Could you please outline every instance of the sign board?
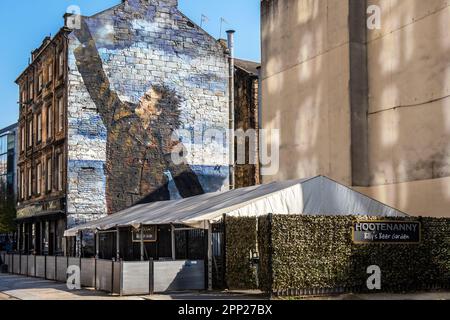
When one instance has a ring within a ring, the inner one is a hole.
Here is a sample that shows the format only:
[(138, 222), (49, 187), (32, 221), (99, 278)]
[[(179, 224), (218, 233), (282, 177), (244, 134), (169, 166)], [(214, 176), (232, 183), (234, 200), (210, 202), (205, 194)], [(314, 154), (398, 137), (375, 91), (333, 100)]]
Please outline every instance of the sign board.
[(60, 211), (63, 211), (63, 206), (61, 202), (61, 200), (53, 200), (55, 201), (50, 201), (37, 204), (28, 205), (22, 208), (17, 209), (17, 217), (20, 219), (33, 217), (47, 213), (52, 213)]
[[(157, 240), (157, 226), (144, 226), (143, 229), (143, 234), (144, 242), (156, 242)], [(137, 230), (133, 230), (132, 235), (132, 241), (135, 242), (141, 242), (141, 230), (139, 229)]]
[(421, 222), (401, 221), (356, 221), (352, 228), (352, 238), (354, 243), (359, 244), (419, 244), (421, 241)]

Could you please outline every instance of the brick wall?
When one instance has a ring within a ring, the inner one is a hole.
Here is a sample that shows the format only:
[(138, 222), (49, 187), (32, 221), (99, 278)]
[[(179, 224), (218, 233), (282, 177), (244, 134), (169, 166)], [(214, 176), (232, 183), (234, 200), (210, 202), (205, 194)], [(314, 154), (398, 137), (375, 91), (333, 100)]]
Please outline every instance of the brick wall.
[[(228, 188), (228, 143), (226, 138), (217, 136), (209, 146), (203, 143), (202, 138), (207, 129), (215, 129), (223, 135), (228, 127), (228, 69), (223, 47), (178, 11), (175, 1), (147, 1), (129, 0), (122, 4), (82, 21), (81, 29), (73, 31), (69, 37), (68, 130), (68, 201), (69, 225), (107, 213), (114, 213), (140, 201), (165, 200), (194, 195)], [(184, 146), (188, 151), (186, 157), (187, 163), (178, 165), (171, 160), (170, 153)], [(174, 142), (170, 137), (179, 128), (184, 132), (182, 141)], [(97, 179), (86, 179), (85, 171), (91, 172)]]
[[(259, 169), (259, 158), (258, 153), (259, 151), (257, 130), (259, 129), (258, 116), (258, 76), (237, 66), (235, 74), (235, 129), (249, 133), (249, 130), (255, 130), (254, 141), (247, 139), (245, 143), (245, 163), (238, 163), (235, 168), (235, 184), (236, 188), (246, 187), (260, 184)], [(257, 161), (251, 161), (251, 153)], [(244, 141), (239, 142), (244, 144)]]

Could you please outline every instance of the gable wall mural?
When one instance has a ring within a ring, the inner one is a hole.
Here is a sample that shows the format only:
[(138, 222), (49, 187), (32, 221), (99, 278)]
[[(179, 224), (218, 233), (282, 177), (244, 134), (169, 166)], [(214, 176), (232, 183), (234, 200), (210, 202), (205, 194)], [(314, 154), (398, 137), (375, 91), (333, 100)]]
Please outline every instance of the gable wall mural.
[[(124, 3), (92, 17), (82, 18), (80, 29), (75, 30), (69, 35), (68, 120), (68, 227), (78, 223), (97, 218), (101, 215), (114, 213), (139, 202), (168, 200), (228, 189), (229, 179), (227, 130), (228, 126), (228, 64), (224, 49), (217, 41), (196, 26), (178, 11), (176, 1), (149, 1), (129, 0)], [(185, 150), (186, 163), (180, 165), (174, 162), (170, 154), (177, 150)], [(205, 134), (212, 129), (220, 133), (204, 143)], [(184, 133), (178, 141), (172, 138), (179, 129)]]

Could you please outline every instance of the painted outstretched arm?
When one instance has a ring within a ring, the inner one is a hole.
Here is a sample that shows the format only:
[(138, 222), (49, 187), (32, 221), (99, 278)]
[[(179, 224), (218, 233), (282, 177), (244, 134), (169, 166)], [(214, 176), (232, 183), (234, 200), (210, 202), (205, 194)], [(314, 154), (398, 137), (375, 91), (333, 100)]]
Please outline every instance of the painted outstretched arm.
[(116, 93), (110, 89), (110, 83), (108, 78), (103, 69), (103, 64), (95, 43), (84, 17), (83, 19), (82, 17), (81, 28), (74, 31), (75, 35), (81, 44), (74, 50), (74, 54), (79, 72), (82, 76), (85, 85), (103, 120), (107, 126), (112, 124), (115, 112), (121, 108), (122, 103)]

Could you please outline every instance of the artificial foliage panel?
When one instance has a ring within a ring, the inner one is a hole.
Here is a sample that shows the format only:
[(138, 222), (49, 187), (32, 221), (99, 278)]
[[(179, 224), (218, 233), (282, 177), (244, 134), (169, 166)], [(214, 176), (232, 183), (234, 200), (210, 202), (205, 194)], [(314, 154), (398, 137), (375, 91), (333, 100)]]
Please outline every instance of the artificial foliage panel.
[[(358, 220), (380, 220), (379, 218), (363, 216), (313, 216), (291, 215), (273, 215), (258, 219), (257, 235), (260, 259), (258, 277), (259, 287), (264, 290), (277, 293), (308, 292), (367, 292), (368, 267), (374, 265), (379, 266), (381, 270), (381, 292), (398, 292), (445, 288), (450, 285), (450, 219), (422, 218), (383, 218), (388, 221), (421, 221), (422, 241), (418, 244), (357, 244), (352, 241), (352, 226)], [(254, 288), (255, 281), (248, 265), (248, 250), (255, 245), (254, 235), (255, 218), (227, 218), (227, 254), (229, 258), (227, 264), (229, 286), (240, 284), (248, 289)]]

